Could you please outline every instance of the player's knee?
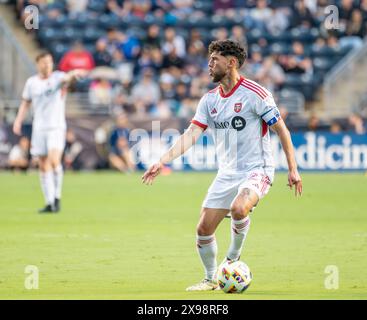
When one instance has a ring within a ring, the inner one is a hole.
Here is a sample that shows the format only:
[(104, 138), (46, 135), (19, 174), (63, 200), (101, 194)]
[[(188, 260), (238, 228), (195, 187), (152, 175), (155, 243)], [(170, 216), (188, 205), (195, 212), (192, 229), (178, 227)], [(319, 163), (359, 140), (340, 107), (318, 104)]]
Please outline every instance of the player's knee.
[(236, 203), (232, 204), (231, 209), (231, 214), (234, 219), (239, 220), (240, 220), (246, 217), (250, 212), (252, 208), (252, 206), (250, 203), (246, 202), (246, 203), (241, 205), (241, 204)]
[(196, 230), (197, 234), (197, 235), (202, 236), (208, 236), (212, 234), (213, 234), (213, 230), (208, 226), (204, 224), (200, 223), (197, 226)]

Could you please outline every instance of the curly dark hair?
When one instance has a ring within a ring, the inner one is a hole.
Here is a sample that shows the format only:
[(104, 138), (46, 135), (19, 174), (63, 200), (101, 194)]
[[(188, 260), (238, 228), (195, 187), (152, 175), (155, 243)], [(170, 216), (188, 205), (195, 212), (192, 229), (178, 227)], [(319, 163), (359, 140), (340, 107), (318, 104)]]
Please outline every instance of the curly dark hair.
[(247, 57), (247, 52), (245, 48), (238, 42), (232, 40), (226, 39), (228, 40), (219, 40), (211, 42), (209, 46), (209, 54), (210, 56), (213, 52), (217, 52), (224, 56), (233, 56), (237, 58), (239, 64), (239, 68), (241, 68)]

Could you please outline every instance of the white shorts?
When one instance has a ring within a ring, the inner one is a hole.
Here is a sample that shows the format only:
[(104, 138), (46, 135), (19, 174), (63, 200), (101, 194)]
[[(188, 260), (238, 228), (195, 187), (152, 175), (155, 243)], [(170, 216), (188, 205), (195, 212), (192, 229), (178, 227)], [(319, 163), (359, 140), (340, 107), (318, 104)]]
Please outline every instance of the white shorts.
[(36, 131), (32, 132), (31, 147), (31, 152), (32, 156), (47, 156), (50, 150), (58, 150), (63, 152), (65, 145), (65, 137), (66, 133), (64, 129), (53, 129), (51, 130)]
[(201, 207), (220, 209), (230, 209), (232, 203), (238, 194), (245, 188), (255, 191), (259, 198), (260, 199), (264, 197), (268, 192), (274, 179), (274, 169), (270, 168), (265, 169), (261, 168), (244, 173), (228, 174), (218, 174), (209, 188), (205, 199)]

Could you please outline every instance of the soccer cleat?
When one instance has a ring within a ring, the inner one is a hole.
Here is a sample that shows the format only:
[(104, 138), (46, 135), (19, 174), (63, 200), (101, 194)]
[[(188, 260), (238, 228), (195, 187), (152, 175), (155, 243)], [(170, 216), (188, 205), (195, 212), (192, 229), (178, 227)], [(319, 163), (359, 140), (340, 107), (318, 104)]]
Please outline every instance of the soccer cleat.
[(56, 198), (54, 204), (54, 212), (59, 212), (61, 209), (61, 200)]
[(39, 210), (38, 213), (42, 214), (53, 213), (55, 212), (55, 209), (53, 205), (46, 205), (44, 208)]
[(194, 285), (187, 288), (186, 291), (212, 291), (217, 289), (218, 285), (218, 284), (216, 281), (207, 279), (205, 279), (203, 280), (197, 284)]

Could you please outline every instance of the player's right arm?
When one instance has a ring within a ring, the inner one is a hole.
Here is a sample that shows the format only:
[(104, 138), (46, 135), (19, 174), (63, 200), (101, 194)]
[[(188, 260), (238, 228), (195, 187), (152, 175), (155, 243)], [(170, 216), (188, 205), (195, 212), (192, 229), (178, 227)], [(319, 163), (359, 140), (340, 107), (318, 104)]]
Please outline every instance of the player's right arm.
[(13, 130), (14, 134), (19, 135), (21, 135), (22, 131), (21, 133), (22, 124), (26, 116), (31, 105), (32, 99), (32, 92), (31, 85), (32, 81), (30, 77), (26, 82), (22, 94), (22, 101), (19, 108), (16, 118), (13, 125)]
[(31, 105), (32, 100), (32, 96), (31, 91), (32, 91), (31, 86), (31, 79), (28, 79), (25, 85), (22, 95), (22, 101), (19, 108), (16, 118), (13, 125), (13, 130), (14, 134), (19, 135), (21, 135), (22, 131), (21, 133), (22, 124), (26, 116)]
[(31, 102), (27, 100), (22, 100), (20, 107), (13, 125), (13, 133), (20, 136), (22, 132), (21, 133), (22, 124), (27, 114), (31, 104)]
[(185, 133), (181, 135), (171, 148), (162, 156), (158, 162), (154, 164), (146, 171), (142, 177), (142, 182), (148, 185), (152, 183), (156, 176), (158, 176), (162, 169), (164, 165), (171, 162), (178, 157), (185, 153), (191, 146), (195, 144), (197, 140), (205, 129), (208, 127), (208, 120), (207, 95), (204, 95), (201, 99), (198, 105), (195, 116), (191, 122), (191, 124), (185, 132)]
[(186, 152), (192, 145), (194, 145), (202, 133), (205, 129), (201, 127), (196, 124), (192, 123), (185, 132), (185, 133), (181, 135), (171, 148), (161, 157), (159, 161), (151, 166), (144, 174), (142, 177), (143, 184), (151, 185), (155, 177), (159, 175), (164, 165), (169, 163)]

